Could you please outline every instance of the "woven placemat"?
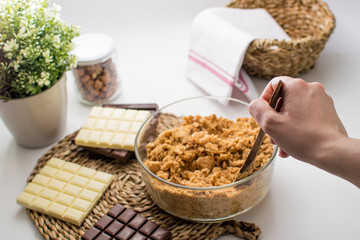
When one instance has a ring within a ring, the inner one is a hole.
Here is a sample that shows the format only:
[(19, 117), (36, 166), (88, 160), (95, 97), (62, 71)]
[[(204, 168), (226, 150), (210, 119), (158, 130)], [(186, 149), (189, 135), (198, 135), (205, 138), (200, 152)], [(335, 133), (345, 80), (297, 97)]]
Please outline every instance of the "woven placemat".
[(215, 239), (219, 236), (225, 234), (232, 234), (247, 239), (258, 239), (261, 232), (260, 228), (254, 224), (245, 222), (238, 222), (231, 220), (219, 223), (196, 223), (183, 220), (168, 214), (160, 209), (151, 199), (146, 191), (145, 185), (141, 178), (141, 174), (135, 159), (125, 164), (120, 163), (115, 160), (93, 159), (89, 158), (88, 152), (84, 148), (76, 146), (72, 141), (77, 132), (67, 136), (54, 146), (44, 155), (39, 159), (33, 171), (27, 181), (31, 181), (51, 157), (56, 157), (88, 167), (116, 175), (115, 179), (80, 227), (76, 226), (46, 215), (28, 209), (27, 212), (45, 239), (78, 239), (90, 228), (112, 207), (117, 203), (119, 203), (134, 210), (150, 220), (170, 230), (172, 234), (172, 239)]

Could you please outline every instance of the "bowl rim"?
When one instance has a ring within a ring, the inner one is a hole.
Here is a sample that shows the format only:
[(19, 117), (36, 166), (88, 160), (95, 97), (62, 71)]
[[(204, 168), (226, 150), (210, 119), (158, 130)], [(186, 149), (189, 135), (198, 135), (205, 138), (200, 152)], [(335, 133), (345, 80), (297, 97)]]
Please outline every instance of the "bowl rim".
[(273, 144), (273, 153), (268, 162), (264, 166), (254, 173), (244, 178), (234, 182), (227, 184), (218, 186), (204, 187), (197, 187), (187, 186), (175, 183), (173, 183), (159, 177), (151, 171), (146, 167), (141, 159), (138, 149), (138, 139), (144, 127), (152, 119), (164, 109), (172, 105), (190, 100), (199, 99), (207, 99), (218, 100), (220, 99), (228, 101), (234, 101), (248, 106), (249, 104), (241, 100), (229, 97), (217, 96), (213, 96), (208, 95), (204, 96), (198, 96), (181, 99), (173, 102), (164, 106), (153, 113), (147, 118), (141, 126), (136, 135), (135, 140), (135, 144), (134, 146), (136, 159), (140, 166), (152, 177), (158, 180), (163, 183), (174, 187), (181, 188), (189, 190), (213, 190), (231, 187), (235, 186), (240, 185), (249, 181), (254, 178), (270, 166), (274, 160), (276, 156), (278, 151), (278, 146)]

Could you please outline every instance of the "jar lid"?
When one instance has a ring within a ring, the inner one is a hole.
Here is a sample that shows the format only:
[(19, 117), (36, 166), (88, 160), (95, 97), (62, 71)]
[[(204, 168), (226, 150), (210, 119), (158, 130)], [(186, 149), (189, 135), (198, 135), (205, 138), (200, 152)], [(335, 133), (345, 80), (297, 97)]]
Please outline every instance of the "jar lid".
[(110, 56), (115, 47), (115, 43), (113, 39), (109, 36), (105, 34), (101, 33), (88, 33), (80, 36), (74, 39), (75, 47), (72, 53), (78, 57), (78, 65), (89, 65), (98, 63), (107, 60)]

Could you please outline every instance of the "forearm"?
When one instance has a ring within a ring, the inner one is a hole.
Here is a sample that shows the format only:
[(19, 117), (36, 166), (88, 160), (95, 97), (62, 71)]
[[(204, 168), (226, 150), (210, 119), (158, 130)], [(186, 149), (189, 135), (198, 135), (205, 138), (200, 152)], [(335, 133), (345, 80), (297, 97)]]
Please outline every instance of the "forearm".
[(322, 149), (323, 154), (319, 154), (319, 158), (315, 159), (314, 160), (313, 164), (325, 170), (334, 174), (351, 182), (359, 188), (360, 188), (360, 140), (356, 139), (349, 138), (345, 136), (333, 141)]

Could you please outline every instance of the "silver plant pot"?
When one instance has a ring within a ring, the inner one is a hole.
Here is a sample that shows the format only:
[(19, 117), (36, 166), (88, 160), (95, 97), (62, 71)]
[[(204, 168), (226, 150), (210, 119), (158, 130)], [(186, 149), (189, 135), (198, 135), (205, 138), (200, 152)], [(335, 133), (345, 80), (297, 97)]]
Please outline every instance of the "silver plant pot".
[(57, 83), (50, 88), (39, 94), (29, 97), (18, 99), (13, 99), (7, 102), (0, 101), (0, 117), (19, 145), (29, 148), (39, 148), (51, 145), (61, 138), (64, 134), (66, 125), (67, 113), (67, 99), (66, 78), (66, 74), (64, 74)]

